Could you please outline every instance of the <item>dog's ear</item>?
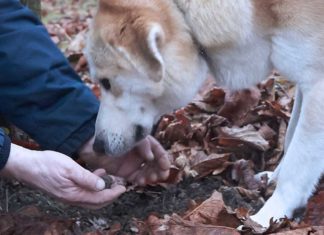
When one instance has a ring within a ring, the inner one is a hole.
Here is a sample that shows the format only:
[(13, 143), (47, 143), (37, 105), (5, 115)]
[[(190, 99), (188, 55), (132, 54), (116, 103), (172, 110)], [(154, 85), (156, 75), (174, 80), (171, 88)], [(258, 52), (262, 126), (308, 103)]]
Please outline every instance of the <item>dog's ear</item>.
[(165, 72), (165, 67), (163, 57), (161, 51), (164, 44), (165, 38), (165, 36), (162, 27), (158, 24), (153, 24), (148, 27), (148, 29), (146, 38), (146, 42), (148, 51), (148, 63), (149, 61), (148, 75), (151, 79), (157, 82), (161, 81), (163, 79)]

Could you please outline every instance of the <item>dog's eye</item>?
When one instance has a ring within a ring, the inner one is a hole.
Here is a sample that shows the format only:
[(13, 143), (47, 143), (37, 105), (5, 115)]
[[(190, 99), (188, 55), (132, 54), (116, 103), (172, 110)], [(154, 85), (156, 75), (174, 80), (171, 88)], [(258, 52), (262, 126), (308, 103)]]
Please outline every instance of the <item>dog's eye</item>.
[(105, 78), (103, 79), (101, 79), (100, 82), (103, 87), (107, 90), (110, 90), (111, 89), (111, 85), (109, 79)]

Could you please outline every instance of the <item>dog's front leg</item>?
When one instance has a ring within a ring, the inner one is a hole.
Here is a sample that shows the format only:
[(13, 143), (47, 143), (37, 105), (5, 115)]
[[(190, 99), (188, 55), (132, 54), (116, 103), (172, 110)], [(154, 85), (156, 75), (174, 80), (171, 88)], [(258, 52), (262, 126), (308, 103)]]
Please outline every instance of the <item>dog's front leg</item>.
[[(288, 136), (287, 152), (282, 160), (278, 173), (277, 186), (273, 194), (257, 214), (251, 217), (254, 220), (265, 227), (267, 227), (271, 218), (278, 219), (286, 216), (291, 218), (295, 209), (305, 206), (315, 187), (324, 171), (324, 104), (324, 81), (319, 81), (310, 88), (299, 88), (302, 94), (302, 99), (301, 112), (297, 123), (294, 122), (290, 125), (296, 125), (295, 130), (291, 137)], [(289, 134), (295, 129), (292, 126)]]
[(296, 86), (295, 100), (291, 116), (286, 134), (284, 148), (284, 152), (286, 153), (293, 137), (298, 121), (300, 116), (302, 103), (302, 93), (299, 87), (300, 86)]
[[(288, 149), (296, 129), (298, 121), (300, 117), (301, 110), (302, 104), (302, 99), (303, 99), (301, 90), (297, 85), (296, 88), (295, 99), (291, 117), (289, 123), (286, 134), (285, 138), (284, 149), (284, 153), (287, 153)], [(269, 178), (269, 182), (275, 181), (279, 178), (278, 177), (283, 160), (276, 168), (275, 170), (271, 175), (271, 172), (265, 172), (267, 173)], [(263, 175), (264, 175), (264, 173), (260, 173), (256, 176)]]

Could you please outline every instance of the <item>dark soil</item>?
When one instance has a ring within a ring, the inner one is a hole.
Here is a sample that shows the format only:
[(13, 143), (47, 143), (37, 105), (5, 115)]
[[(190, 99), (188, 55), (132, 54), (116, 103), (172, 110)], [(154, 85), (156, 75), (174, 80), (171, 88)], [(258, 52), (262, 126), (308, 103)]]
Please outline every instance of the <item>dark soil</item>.
[[(197, 180), (191, 179), (187, 179), (177, 185), (171, 185), (166, 189), (160, 186), (152, 187), (148, 187), (125, 193), (115, 203), (100, 210), (94, 211), (84, 209), (65, 205), (52, 199), (40, 192), (26, 187), (19, 183), (15, 182), (0, 181), (0, 206), (1, 212), (20, 213), (28, 207), (36, 207), (40, 210), (42, 214), (61, 219), (72, 219), (78, 221), (82, 231), (92, 231), (98, 229), (104, 230), (109, 228), (116, 223), (120, 223), (124, 232), (131, 232), (130, 228), (133, 218), (142, 219), (146, 219), (150, 214), (161, 215), (176, 213), (181, 214), (185, 212), (194, 201), (199, 203), (209, 198), (213, 192), (221, 187), (221, 178), (218, 176), (210, 176)], [(243, 203), (239, 202), (240, 206)]]

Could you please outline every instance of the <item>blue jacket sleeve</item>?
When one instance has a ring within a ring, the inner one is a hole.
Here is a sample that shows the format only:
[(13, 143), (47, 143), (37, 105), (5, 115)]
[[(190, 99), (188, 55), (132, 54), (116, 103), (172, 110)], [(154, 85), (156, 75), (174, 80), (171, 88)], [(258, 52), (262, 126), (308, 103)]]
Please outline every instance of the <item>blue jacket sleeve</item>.
[(10, 152), (11, 142), (8, 136), (4, 133), (3, 129), (0, 128), (0, 170), (2, 170), (6, 164), (9, 157)]
[(22, 6), (18, 0), (0, 0), (0, 105), (0, 115), (22, 129), (38, 142), (43, 149), (54, 150), (70, 155), (75, 152), (78, 148), (94, 134), (95, 119), (98, 111), (98, 101), (91, 91), (85, 86), (66, 60), (64, 56), (52, 41), (45, 28), (38, 19), (28, 8)]

